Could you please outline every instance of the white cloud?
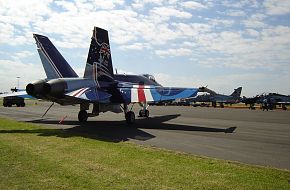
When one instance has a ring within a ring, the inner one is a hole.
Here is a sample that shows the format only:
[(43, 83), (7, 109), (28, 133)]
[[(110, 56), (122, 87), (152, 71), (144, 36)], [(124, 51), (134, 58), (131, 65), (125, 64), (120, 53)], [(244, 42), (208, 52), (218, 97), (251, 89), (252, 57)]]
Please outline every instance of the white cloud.
[(135, 44), (127, 45), (123, 45), (119, 47), (121, 50), (126, 50), (124, 51), (131, 50), (141, 50), (145, 48), (148, 48), (149, 46), (148, 44), (138, 43), (133, 43)]
[(19, 82), (20, 80), (20, 88), (25, 88), (25, 87), (28, 83), (45, 77), (44, 71), (40, 64), (36, 65), (31, 63), (24, 63), (19, 60), (15, 61), (7, 60), (0, 60), (0, 82), (1, 90), (5, 91), (9, 91), (9, 89), (16, 86), (17, 82), (17, 81), (16, 77), (20, 77)]
[(240, 9), (244, 8), (245, 6), (256, 7), (258, 6), (258, 2), (255, 0), (249, 0), (235, 1), (225, 0), (227, 1), (222, 1), (222, 5), (226, 7), (228, 7)]
[(6, 22), (10, 23), (11, 24), (20, 26), (24, 27), (28, 27), (30, 22), (34, 20), (42, 19), (40, 18), (43, 16), (48, 15), (52, 12), (51, 11), (48, 5), (53, 0), (40, 0), (42, 1), (35, 0), (25, 1), (1, 0), (0, 3), (0, 8), (1, 18), (3, 14), (6, 18)]
[(108, 1), (100, 0), (94, 0), (93, 3), (95, 7), (95, 10), (98, 10), (98, 8), (105, 9), (113, 9), (117, 6), (119, 5), (123, 5), (124, 4), (124, 0), (112, 0)]
[(77, 7), (76, 7), (74, 2), (60, 1), (55, 1), (55, 4), (61, 7), (65, 10), (67, 11), (74, 12), (76, 13), (77, 11)]
[(254, 37), (258, 37), (260, 34), (257, 30), (251, 29), (246, 29), (245, 32), (246, 34)]
[(184, 56), (188, 56), (192, 54), (191, 50), (186, 48), (177, 48), (175, 49), (158, 50), (155, 50), (155, 53), (161, 57), (167, 57), (167, 56), (171, 57)]
[(246, 16), (246, 13), (244, 11), (240, 10), (231, 10), (227, 12), (226, 11), (226, 15), (235, 17), (239, 17)]
[(25, 58), (35, 55), (35, 52), (25, 51), (23, 51), (15, 53), (14, 57), (12, 54), (12, 57), (16, 60), (22, 60), (20, 59)]
[(249, 20), (244, 20), (243, 22), (245, 26), (245, 27), (250, 28), (264, 28), (266, 25), (264, 22), (256, 20), (248, 19)]
[(263, 4), (266, 9), (266, 13), (269, 15), (280, 15), (289, 14), (290, 12), (290, 1), (286, 0), (265, 0)]
[(210, 25), (220, 28), (227, 27), (229, 27), (234, 24), (234, 21), (233, 20), (219, 19), (206, 19)]
[(202, 81), (196, 76), (181, 76), (176, 73), (174, 76), (164, 73), (160, 72), (161, 73), (155, 73), (153, 74), (157, 82), (162, 85), (166, 87), (199, 87), (203, 85), (204, 85)]
[(208, 7), (200, 3), (193, 1), (187, 1), (185, 2), (180, 3), (182, 7), (189, 9), (193, 9), (193, 10), (197, 9), (197, 10), (201, 9), (205, 9)]
[(153, 17), (159, 16), (162, 21), (171, 19), (169, 18), (172, 17), (187, 19), (191, 18), (193, 16), (189, 13), (184, 11), (181, 11), (172, 7), (155, 7), (149, 12), (155, 16)]

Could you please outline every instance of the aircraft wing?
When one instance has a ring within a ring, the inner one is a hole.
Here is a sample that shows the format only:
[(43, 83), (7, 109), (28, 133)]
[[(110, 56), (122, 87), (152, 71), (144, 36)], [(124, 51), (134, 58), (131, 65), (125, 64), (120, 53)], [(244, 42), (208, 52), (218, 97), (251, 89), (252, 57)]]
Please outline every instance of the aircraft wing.
[(29, 95), (28, 95), (26, 91), (19, 91), (17, 92), (10, 93), (4, 94), (0, 94), (0, 98), (9, 97), (17, 96), (18, 97), (26, 98), (31, 99), (35, 99), (35, 98)]
[(90, 87), (92, 88), (83, 88), (76, 90), (73, 91), (65, 94), (66, 97), (72, 100), (74, 100), (74, 102), (98, 102), (105, 103), (109, 102), (109, 100), (112, 95), (103, 91), (99, 90), (94, 87)]
[(198, 88), (180, 88), (172, 87), (174, 88), (166, 87), (155, 86), (137, 85), (134, 85), (130, 86), (125, 86), (119, 87), (119, 89), (126, 103), (147, 102), (155, 102), (171, 100), (179, 99), (184, 98), (188, 98), (196, 96), (199, 90)]

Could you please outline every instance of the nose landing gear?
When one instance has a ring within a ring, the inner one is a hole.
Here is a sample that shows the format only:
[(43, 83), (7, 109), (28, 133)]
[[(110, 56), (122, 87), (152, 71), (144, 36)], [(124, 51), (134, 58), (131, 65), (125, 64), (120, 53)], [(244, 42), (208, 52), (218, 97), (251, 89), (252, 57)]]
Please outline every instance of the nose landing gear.
[(144, 117), (148, 118), (149, 116), (149, 110), (145, 109), (146, 110), (143, 109), (139, 111), (139, 115), (140, 117)]

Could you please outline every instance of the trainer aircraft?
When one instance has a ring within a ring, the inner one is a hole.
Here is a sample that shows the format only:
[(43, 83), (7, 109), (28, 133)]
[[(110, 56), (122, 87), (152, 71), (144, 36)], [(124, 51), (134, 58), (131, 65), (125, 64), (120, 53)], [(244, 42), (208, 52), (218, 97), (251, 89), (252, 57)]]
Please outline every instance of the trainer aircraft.
[(89, 117), (98, 116), (100, 112), (105, 112), (109, 111), (117, 113), (124, 113), (127, 123), (132, 124), (135, 120), (135, 115), (131, 108), (137, 103), (142, 106), (139, 112), (139, 117), (149, 117), (148, 103), (192, 97), (196, 96), (199, 88), (188, 88), (164, 87), (158, 83), (151, 75), (126, 75), (114, 74), (113, 70), (109, 40), (108, 31), (94, 26), (94, 28), (83, 77), (79, 77), (49, 39), (48, 37), (37, 34), (32, 34), (36, 41), (37, 49), (47, 77), (48, 78), (29, 83), (26, 87), (27, 94), (36, 98), (55, 102), (61, 105), (80, 105), (80, 110), (78, 114), (78, 118), (80, 122), (85, 122)]

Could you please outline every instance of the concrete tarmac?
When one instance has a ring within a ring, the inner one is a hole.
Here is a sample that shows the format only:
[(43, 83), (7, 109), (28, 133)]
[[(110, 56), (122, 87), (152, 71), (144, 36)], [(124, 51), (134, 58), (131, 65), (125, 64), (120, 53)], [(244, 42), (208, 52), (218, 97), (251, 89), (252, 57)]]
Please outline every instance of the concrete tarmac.
[[(102, 113), (97, 117), (89, 118), (87, 124), (80, 124), (77, 119), (77, 115), (79, 110), (79, 106), (64, 106), (54, 105), (45, 117), (41, 117), (51, 103), (39, 102), (38, 105), (32, 105), (22, 108), (14, 107), (8, 108), (0, 107), (0, 117), (6, 117), (21, 121), (36, 123), (45, 126), (48, 130), (52, 128), (57, 128), (68, 131), (66, 137), (73, 136), (82, 136), (82, 137), (115, 142), (125, 141), (129, 140), (139, 144), (143, 144), (192, 154), (258, 165), (275, 167), (290, 170), (290, 111), (284, 111), (280, 110), (268, 111), (240, 109), (218, 108), (205, 108), (162, 106), (150, 106), (150, 118), (137, 118), (139, 107), (135, 105), (136, 123), (132, 126), (128, 126), (125, 121), (123, 114), (106, 113)], [(59, 120), (65, 118), (62, 124), (59, 124)]]

